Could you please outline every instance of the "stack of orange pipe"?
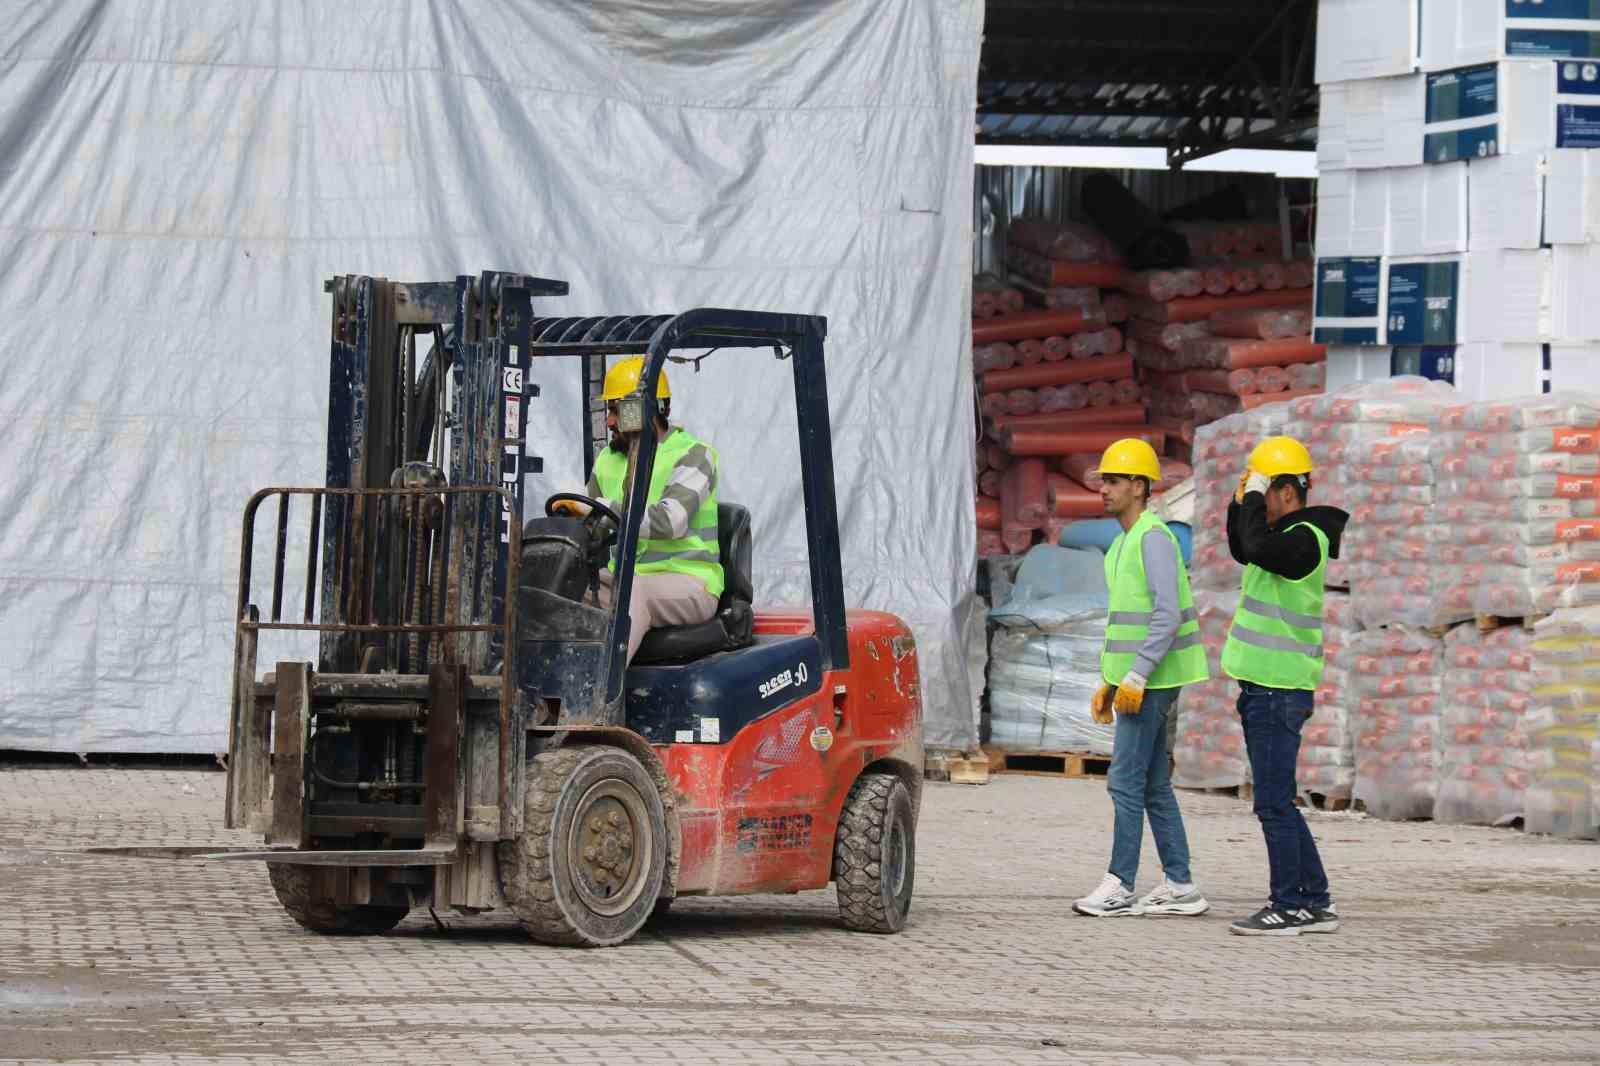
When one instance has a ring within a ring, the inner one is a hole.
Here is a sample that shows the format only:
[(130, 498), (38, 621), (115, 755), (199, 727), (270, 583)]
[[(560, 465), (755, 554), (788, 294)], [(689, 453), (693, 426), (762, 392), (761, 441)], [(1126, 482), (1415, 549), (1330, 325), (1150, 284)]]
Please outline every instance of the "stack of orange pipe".
[(1114, 381), (1133, 377), (1133, 357), (1124, 353), (1035, 366), (989, 371), (982, 376), (981, 391), (986, 394), (1021, 388), (1036, 388), (1048, 385), (1056, 386), (1096, 381)]
[[(1159, 323), (1189, 322), (1207, 319), (1210, 315), (1231, 309), (1303, 306), (1310, 307), (1311, 294), (1302, 290), (1283, 289), (1276, 291), (1259, 291), (1243, 295), (1213, 296), (1174, 299), (1166, 302), (1138, 301), (1133, 308), (1135, 316)], [(988, 324), (981, 328), (996, 328)]]
[(1015, 456), (1054, 456), (1086, 451), (1100, 452), (1116, 440), (1132, 437), (1145, 440), (1159, 451), (1163, 448), (1165, 439), (1163, 431), (1148, 427), (1113, 426), (1109, 427), (1064, 429), (1014, 428), (998, 431), (1003, 446)]

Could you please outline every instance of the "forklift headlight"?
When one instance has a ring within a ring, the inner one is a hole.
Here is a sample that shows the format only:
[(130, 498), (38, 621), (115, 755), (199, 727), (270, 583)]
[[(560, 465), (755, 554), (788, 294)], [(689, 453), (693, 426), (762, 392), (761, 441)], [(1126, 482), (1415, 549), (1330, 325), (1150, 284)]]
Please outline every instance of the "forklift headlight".
[(642, 433), (645, 424), (644, 399), (642, 395), (635, 394), (622, 397), (617, 403), (617, 429), (623, 433)]

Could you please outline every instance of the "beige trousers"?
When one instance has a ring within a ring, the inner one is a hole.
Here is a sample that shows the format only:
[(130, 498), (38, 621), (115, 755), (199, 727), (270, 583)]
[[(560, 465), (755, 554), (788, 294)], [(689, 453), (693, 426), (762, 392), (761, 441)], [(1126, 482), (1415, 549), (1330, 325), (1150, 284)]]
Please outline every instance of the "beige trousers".
[[(631, 663), (649, 628), (695, 624), (710, 620), (716, 614), (718, 599), (710, 595), (703, 581), (689, 575), (674, 573), (636, 574), (633, 580), (629, 610), (631, 623), (627, 658)], [(599, 600), (602, 607), (611, 607), (613, 574), (607, 569), (600, 572)]]

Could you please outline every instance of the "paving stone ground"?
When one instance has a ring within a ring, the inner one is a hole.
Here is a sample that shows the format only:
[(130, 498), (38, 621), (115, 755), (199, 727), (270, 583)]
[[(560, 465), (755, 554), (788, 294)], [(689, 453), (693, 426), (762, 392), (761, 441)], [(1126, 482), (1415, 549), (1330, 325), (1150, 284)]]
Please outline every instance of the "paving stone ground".
[[(304, 932), (279, 911), (262, 868), (183, 858), (196, 847), (254, 842), (219, 826), (223, 776), (206, 771), (0, 768), (0, 1062), (785, 1063), (1568, 1063), (1600, 1061), (1600, 845), (1530, 837), (1515, 831), (1312, 814), (1346, 926), (1338, 935), (1281, 939), (1230, 937), (1226, 922), (1259, 906), (1265, 894), (1265, 853), (1248, 807), (1228, 797), (1182, 793), (1198, 879), (1216, 907), (1202, 919), (1074, 918), (1069, 905), (1104, 873), (1111, 816), (1102, 781), (999, 777), (986, 787), (928, 784), (919, 828), (916, 900), (908, 930), (893, 938), (849, 933), (838, 925), (832, 891), (773, 898), (681, 900), (667, 918), (625, 947), (595, 951), (550, 949), (528, 942), (509, 917), (443, 914), (445, 933), (422, 910), (385, 937), (337, 940)], [(1140, 889), (1160, 877), (1148, 842)], [(131, 856), (94, 848), (151, 848)]]

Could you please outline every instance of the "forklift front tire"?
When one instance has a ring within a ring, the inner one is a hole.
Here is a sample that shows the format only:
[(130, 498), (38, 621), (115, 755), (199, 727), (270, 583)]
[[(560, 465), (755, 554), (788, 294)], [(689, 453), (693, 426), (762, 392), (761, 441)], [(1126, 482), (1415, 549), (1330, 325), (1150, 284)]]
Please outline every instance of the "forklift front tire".
[(587, 947), (620, 945), (635, 935), (655, 910), (664, 879), (668, 846), (664, 806), (653, 779), (636, 757), (621, 748), (599, 745), (574, 745), (538, 754), (528, 765), (524, 832), (517, 840), (500, 843), (498, 853), (501, 890), (529, 936), (543, 943)]
[(853, 930), (892, 934), (904, 928), (913, 895), (915, 856), (915, 821), (910, 793), (897, 775), (886, 773), (866, 773), (856, 781), (842, 811), (835, 844), (834, 873), (842, 921)]
[(323, 934), (352, 936), (375, 935), (387, 932), (407, 916), (409, 908), (374, 904), (344, 905), (311, 899), (311, 871), (308, 867), (279, 863), (268, 863), (269, 879), (280, 903), (292, 919), (307, 930)]

